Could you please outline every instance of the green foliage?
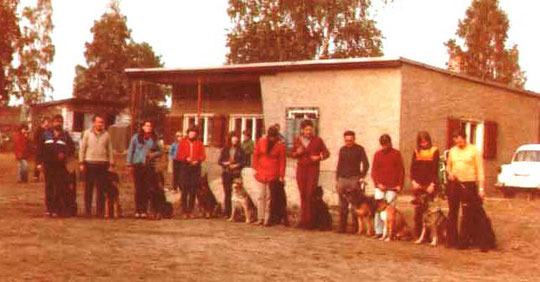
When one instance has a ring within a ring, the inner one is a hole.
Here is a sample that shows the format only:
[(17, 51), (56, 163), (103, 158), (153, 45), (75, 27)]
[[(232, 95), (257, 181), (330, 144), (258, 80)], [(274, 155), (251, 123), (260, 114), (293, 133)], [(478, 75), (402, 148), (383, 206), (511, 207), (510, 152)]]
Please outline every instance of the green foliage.
[[(91, 29), (93, 36), (92, 42), (86, 43), (85, 57), (87, 66), (76, 65), (76, 75), (74, 81), (74, 96), (91, 99), (122, 102), (127, 104), (130, 100), (130, 87), (128, 79), (124, 72), (125, 68), (163, 67), (160, 56), (156, 56), (151, 46), (147, 43), (136, 43), (131, 38), (131, 33), (127, 26), (127, 18), (121, 14), (117, 1), (111, 1), (108, 10), (102, 15), (101, 19), (96, 21)], [(165, 90), (161, 85), (146, 85), (144, 91), (146, 105), (150, 107), (161, 105), (165, 99)]]
[[(450, 60), (457, 57), (458, 62), (456, 67), (459, 72), (485, 80), (502, 83), (513, 87), (523, 88), (526, 80), (525, 74), (520, 69), (518, 61), (519, 53), (516, 44), (511, 48), (506, 48), (507, 33), (509, 26), (509, 21), (507, 15), (499, 6), (498, 0), (474, 0), (466, 12), (466, 17), (458, 22), (458, 28), (456, 35), (464, 41), (464, 47), (460, 46), (455, 39), (451, 39), (445, 43), (448, 49), (450, 56)], [(449, 62), (449, 66), (452, 66), (452, 62)]]
[[(230, 49), (226, 59), (230, 63), (239, 63), (277, 61), (302, 60), (326, 58), (366, 57), (382, 56), (382, 33), (377, 29), (375, 20), (370, 19), (368, 10), (371, 6), (371, 0), (229, 0), (228, 14), (233, 26), (227, 37), (227, 45)], [(389, 1), (379, 0), (385, 3)]]
[(23, 99), (26, 105), (43, 99), (47, 90), (53, 90), (50, 83), (51, 73), (47, 68), (53, 60), (55, 49), (50, 36), (53, 29), (52, 18), (52, 8), (50, 0), (35, 0), (35, 6), (21, 7), (19, 0), (1, 0), (0, 6), (0, 104), (6, 104), (11, 96)]

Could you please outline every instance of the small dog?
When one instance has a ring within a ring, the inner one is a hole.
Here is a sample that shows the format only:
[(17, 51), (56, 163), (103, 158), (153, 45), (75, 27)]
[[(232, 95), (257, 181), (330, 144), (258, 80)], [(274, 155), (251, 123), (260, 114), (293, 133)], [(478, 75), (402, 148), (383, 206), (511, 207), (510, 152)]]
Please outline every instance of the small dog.
[(197, 192), (197, 199), (199, 211), (204, 218), (219, 217), (220, 207), (215, 196), (211, 190), (208, 181), (208, 176), (206, 173), (201, 179), (200, 186)]
[(410, 239), (411, 233), (404, 216), (397, 208), (393, 206), (388, 204), (385, 199), (379, 199), (374, 201), (378, 212), (380, 212), (381, 219), (384, 223), (383, 236), (379, 239), (388, 242), (394, 239), (406, 240)]
[(153, 213), (153, 218), (158, 220), (164, 218), (172, 218), (173, 214), (173, 209), (172, 204), (166, 201), (164, 186), (165, 184), (165, 178), (163, 172), (157, 170), (154, 175), (154, 179), (151, 179), (151, 189), (149, 192), (150, 199), (151, 209)]
[(374, 232), (374, 217), (376, 210), (375, 199), (371, 196), (366, 196), (362, 191), (356, 190), (351, 190), (346, 192), (344, 196), (347, 200), (352, 206), (357, 218), (358, 232), (356, 232), (360, 235), (365, 235), (369, 237), (373, 236)]
[(322, 187), (318, 186), (315, 190), (312, 197), (312, 209), (313, 223), (311, 227), (313, 229), (317, 229), (323, 231), (327, 231), (332, 229), (332, 218), (329, 212), (328, 205), (324, 202), (323, 198), (324, 192)]
[(422, 243), (426, 237), (428, 232), (431, 236), (431, 241), (430, 245), (435, 246), (441, 241), (444, 242), (446, 241), (447, 229), (447, 225), (448, 221), (446, 217), (443, 213), (440, 207), (428, 199), (428, 194), (418, 196), (410, 202), (414, 205), (421, 206), (424, 211), (422, 228), (421, 234), (418, 239), (414, 242), (418, 244)]
[(104, 217), (107, 219), (111, 217), (111, 216), (117, 220), (120, 216), (119, 191), (118, 187), (119, 185), (119, 177), (118, 173), (109, 171), (108, 170), (106, 178), (106, 183), (104, 191), (105, 197), (105, 212)]
[(232, 204), (232, 208), (231, 215), (228, 221), (235, 221), (238, 214), (238, 210), (242, 211), (245, 217), (245, 222), (247, 223), (256, 222), (256, 208), (252, 200), (243, 185), (243, 180), (240, 178), (234, 178), (232, 185), (232, 199), (231, 197)]
[(61, 208), (59, 211), (59, 215), (63, 217), (67, 217), (76, 216), (77, 212), (76, 192), (77, 184), (77, 176), (75, 171), (73, 171), (68, 173), (68, 178), (66, 179), (65, 190), (62, 196), (62, 203), (60, 204)]

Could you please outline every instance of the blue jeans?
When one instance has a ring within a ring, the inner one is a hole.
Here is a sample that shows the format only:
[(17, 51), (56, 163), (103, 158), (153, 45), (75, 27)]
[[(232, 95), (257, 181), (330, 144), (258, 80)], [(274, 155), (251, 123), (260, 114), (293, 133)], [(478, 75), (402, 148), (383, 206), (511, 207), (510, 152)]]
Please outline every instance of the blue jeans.
[[(377, 188), (375, 188), (375, 192), (374, 197), (376, 200), (379, 199), (385, 199), (388, 204), (391, 205), (395, 206), (396, 204), (397, 196), (397, 192), (393, 190), (389, 190), (383, 191)], [(377, 235), (382, 235), (383, 233), (384, 225), (379, 212), (376, 212), (374, 218), (374, 225), (375, 231)]]
[(17, 181), (20, 182), (27, 182), (28, 180), (28, 164), (26, 159), (19, 159), (18, 162), (18, 168)]

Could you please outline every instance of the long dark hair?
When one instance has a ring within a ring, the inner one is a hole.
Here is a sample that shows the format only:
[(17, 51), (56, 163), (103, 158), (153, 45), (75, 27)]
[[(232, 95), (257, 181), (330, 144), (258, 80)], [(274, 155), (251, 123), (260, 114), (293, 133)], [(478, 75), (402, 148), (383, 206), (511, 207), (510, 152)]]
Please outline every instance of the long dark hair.
[(418, 132), (416, 143), (417, 149), (420, 150), (421, 148), (420, 144), (422, 140), (426, 140), (429, 144), (429, 148), (433, 147), (432, 146), (432, 140), (428, 132), (426, 131), (422, 131)]
[[(236, 137), (240, 139), (238, 132), (234, 131), (228, 134), (226, 142), (226, 148), (231, 148), (233, 147), (232, 140), (233, 137)], [(240, 143), (239, 143), (235, 146), (239, 147), (240, 145)]]
[(140, 144), (144, 144), (144, 137), (145, 133), (144, 132), (143, 127), (146, 123), (150, 123), (152, 127), (152, 130), (150, 134), (152, 140), (155, 141), (157, 140), (157, 134), (155, 133), (154, 126), (153, 122), (149, 120), (144, 120), (140, 125), (139, 129), (138, 130), (137, 137), (138, 141)]

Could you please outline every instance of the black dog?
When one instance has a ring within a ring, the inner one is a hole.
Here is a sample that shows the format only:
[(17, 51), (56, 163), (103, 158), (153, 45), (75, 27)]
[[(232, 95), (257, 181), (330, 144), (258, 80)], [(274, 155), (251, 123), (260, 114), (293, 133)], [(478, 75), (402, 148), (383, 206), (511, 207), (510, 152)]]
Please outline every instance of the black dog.
[(215, 196), (211, 190), (208, 181), (208, 175), (206, 174), (201, 177), (200, 186), (197, 192), (197, 199), (199, 210), (203, 217), (207, 218), (214, 217), (219, 217), (220, 207), (217, 201)]
[(324, 202), (323, 197), (324, 192), (321, 186), (318, 186), (315, 190), (312, 197), (312, 207), (313, 223), (310, 229), (315, 229), (323, 231), (332, 230), (332, 218), (329, 212), (328, 205)]
[(152, 178), (147, 180), (151, 182), (151, 189), (149, 193), (150, 204), (154, 219), (171, 218), (173, 215), (173, 209), (172, 204), (166, 201), (165, 193), (164, 189), (165, 179), (163, 172), (156, 170)]
[(69, 217), (77, 215), (77, 204), (76, 199), (77, 177), (75, 171), (68, 173), (66, 180), (65, 178), (65, 183), (62, 195), (60, 195), (61, 201), (59, 204), (59, 215), (63, 217)]
[(270, 184), (271, 198), (270, 213), (271, 215), (270, 220), (270, 224), (282, 224), (289, 227), (289, 222), (287, 210), (287, 199), (284, 187), (284, 183), (280, 181), (274, 181)]
[(118, 220), (121, 214), (121, 210), (119, 202), (119, 177), (118, 173), (109, 171), (108, 170), (107, 175), (106, 184), (104, 189), (105, 199), (105, 218), (113, 217)]

